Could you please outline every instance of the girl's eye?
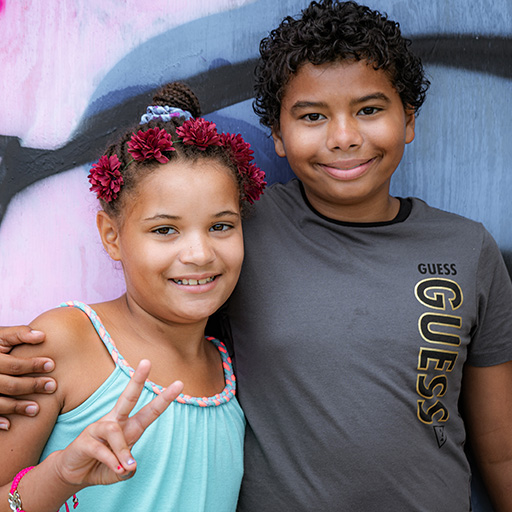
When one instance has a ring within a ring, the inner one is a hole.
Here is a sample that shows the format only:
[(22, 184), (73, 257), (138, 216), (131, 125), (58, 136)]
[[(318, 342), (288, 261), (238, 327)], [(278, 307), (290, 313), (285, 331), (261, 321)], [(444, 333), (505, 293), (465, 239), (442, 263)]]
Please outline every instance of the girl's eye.
[(381, 110), (381, 109), (371, 106), (367, 106), (369, 107), (363, 107), (360, 111), (359, 113), (366, 116), (375, 114)]
[(314, 121), (318, 121), (325, 118), (326, 117), (321, 114), (317, 113), (308, 113), (303, 116), (303, 119), (314, 122)]
[(173, 234), (177, 231), (173, 228), (168, 226), (164, 226), (155, 229), (151, 231), (155, 233), (156, 233), (160, 235), (166, 235)]
[(218, 224), (214, 224), (210, 229), (210, 231), (226, 231), (232, 228), (232, 226), (228, 224), (222, 223), (216, 223)]

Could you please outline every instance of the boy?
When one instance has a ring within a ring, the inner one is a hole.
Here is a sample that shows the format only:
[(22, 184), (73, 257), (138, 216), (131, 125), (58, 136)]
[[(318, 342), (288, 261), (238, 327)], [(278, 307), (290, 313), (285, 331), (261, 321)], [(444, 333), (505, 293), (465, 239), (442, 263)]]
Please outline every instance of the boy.
[[(470, 511), (470, 471), (463, 449), (466, 426), (497, 510), (512, 510), (512, 395), (512, 287), (496, 244), (480, 224), (429, 207), (418, 199), (390, 197), (389, 184), (407, 143), (415, 139), (414, 118), (423, 102), (427, 85), (419, 60), (411, 54), (396, 24), (374, 11), (351, 2), (312, 2), (299, 19), (286, 18), (261, 44), (261, 60), (257, 70), (256, 112), (271, 130), (277, 154), (287, 158), (298, 179), (270, 188), (258, 205), (255, 216), (245, 223), (246, 255), (242, 277), (227, 307), (235, 352), (240, 400), (247, 418), (245, 475), (239, 502), (241, 512), (352, 510), (356, 511)], [(465, 423), (459, 416), (459, 395), (463, 399)]]

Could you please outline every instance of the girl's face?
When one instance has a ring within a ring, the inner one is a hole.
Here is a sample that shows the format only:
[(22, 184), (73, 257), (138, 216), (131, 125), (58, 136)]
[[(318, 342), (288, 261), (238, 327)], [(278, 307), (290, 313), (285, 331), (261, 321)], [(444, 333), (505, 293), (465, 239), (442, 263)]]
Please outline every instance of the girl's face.
[(123, 213), (123, 222), (118, 230), (113, 222), (111, 231), (103, 236), (108, 252), (114, 259), (122, 262), (126, 282), (128, 299), (133, 301), (145, 311), (167, 323), (191, 323), (203, 321), (225, 302), (233, 290), (238, 279), (243, 259), (243, 241), (238, 189), (230, 170), (216, 160), (198, 160), (197, 162), (183, 161), (172, 161), (159, 167), (138, 185), (132, 201)]

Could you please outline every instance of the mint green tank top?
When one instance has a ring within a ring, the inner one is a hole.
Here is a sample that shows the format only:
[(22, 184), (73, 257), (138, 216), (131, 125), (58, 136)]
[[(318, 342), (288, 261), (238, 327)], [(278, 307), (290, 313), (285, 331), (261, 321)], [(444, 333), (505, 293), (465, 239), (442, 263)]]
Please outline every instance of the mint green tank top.
[[(216, 345), (222, 358), (225, 378), (225, 388), (221, 393), (210, 397), (193, 397), (181, 394), (168, 408), (145, 432), (132, 450), (138, 465), (135, 475), (129, 480), (106, 486), (97, 486), (86, 488), (78, 493), (79, 507), (83, 512), (104, 511), (235, 512), (243, 471), (243, 444), (245, 421), (243, 413), (235, 396), (236, 386), (231, 362), (224, 344), (213, 338), (206, 338)], [(41, 460), (53, 452), (64, 448), (74, 440), (83, 429), (109, 412), (128, 383), (133, 370), (119, 353), (114, 342), (93, 310), (85, 304), (74, 301), (61, 304), (61, 307), (75, 307), (81, 309), (89, 318), (117, 366), (101, 386), (84, 402), (76, 408), (59, 416), (42, 454)], [(138, 410), (153, 399), (163, 388), (148, 380), (134, 411)]]

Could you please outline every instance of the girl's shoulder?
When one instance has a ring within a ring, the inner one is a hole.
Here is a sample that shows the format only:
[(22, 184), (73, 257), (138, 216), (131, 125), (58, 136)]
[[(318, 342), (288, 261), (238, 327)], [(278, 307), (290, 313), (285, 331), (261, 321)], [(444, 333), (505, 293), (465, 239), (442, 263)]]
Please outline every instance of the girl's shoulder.
[(64, 308), (60, 307), (46, 311), (33, 320), (29, 325), (30, 329), (41, 331), (45, 334), (45, 338), (42, 343), (35, 345), (26, 344), (17, 346), (12, 350), (16, 355), (24, 357), (36, 357), (40, 356), (51, 357), (63, 355), (73, 348), (77, 345), (82, 345), (87, 338), (89, 331), (94, 334), (88, 318), (79, 310), (75, 308)]
[(65, 412), (77, 406), (99, 387), (112, 371), (116, 367), (87, 315), (79, 309), (74, 307), (61, 307), (47, 311), (30, 323), (31, 328), (45, 333), (45, 339), (40, 345), (21, 345), (13, 350), (17, 356), (26, 357), (49, 357), (55, 361), (55, 369), (47, 375), (53, 377), (58, 383), (56, 394), (62, 404), (61, 412)]

